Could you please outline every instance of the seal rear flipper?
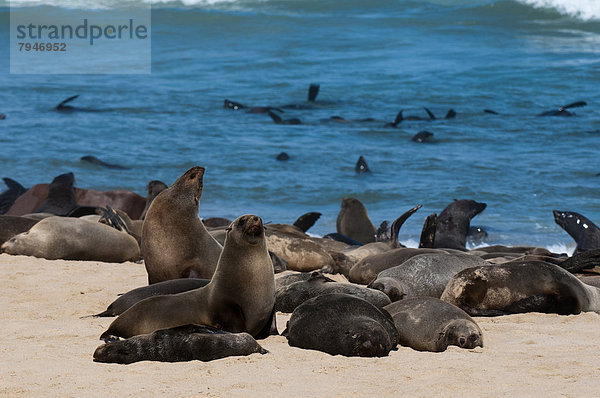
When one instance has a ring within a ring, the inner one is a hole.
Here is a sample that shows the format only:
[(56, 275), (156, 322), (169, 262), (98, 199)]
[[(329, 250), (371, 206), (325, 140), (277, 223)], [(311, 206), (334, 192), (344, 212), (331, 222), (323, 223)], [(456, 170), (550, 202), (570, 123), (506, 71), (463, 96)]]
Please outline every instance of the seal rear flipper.
[(319, 212), (309, 212), (300, 216), (293, 224), (294, 226), (298, 228), (303, 232), (305, 232), (312, 227), (322, 214)]
[(77, 94), (66, 99), (59, 103), (55, 108), (57, 110), (65, 108), (65, 103), (66, 105), (69, 101), (70, 102), (79, 97), (79, 95)]
[(399, 247), (398, 236), (399, 231), (404, 222), (413, 214), (423, 206), (421, 205), (417, 205), (406, 212), (399, 217), (392, 223), (391, 230), (391, 239), (393, 247)]
[(427, 113), (431, 121), (432, 120), (436, 120), (436, 117), (435, 116), (428, 108), (424, 107), (424, 109)]
[(276, 323), (276, 313), (275, 308), (273, 308), (269, 321), (265, 323), (265, 325), (261, 331), (255, 336), (255, 339), (264, 339), (270, 336), (271, 335), (279, 335)]
[(313, 84), (310, 84), (308, 92), (308, 100), (309, 102), (313, 102), (315, 101), (319, 91), (320, 87), (320, 85), (318, 84)]
[(10, 190), (24, 193), (27, 189), (22, 186), (21, 184), (14, 180), (10, 178), (4, 177), (6, 178), (1, 178), (9, 189)]
[(453, 109), (449, 109), (445, 117), (445, 119), (452, 119), (456, 117), (456, 113)]

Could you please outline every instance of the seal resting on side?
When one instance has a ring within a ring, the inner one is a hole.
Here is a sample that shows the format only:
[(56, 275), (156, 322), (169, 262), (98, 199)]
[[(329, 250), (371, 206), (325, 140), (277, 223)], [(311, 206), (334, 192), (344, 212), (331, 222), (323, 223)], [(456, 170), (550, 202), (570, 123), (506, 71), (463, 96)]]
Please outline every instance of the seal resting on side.
[(255, 353), (263, 354), (268, 353), (247, 333), (231, 333), (205, 326), (193, 325), (187, 325), (168, 329), (159, 330), (152, 333), (133, 337), (125, 340), (110, 342), (98, 347), (94, 353), (94, 362), (129, 364), (143, 360), (169, 362), (176, 362), (196, 360), (209, 361), (230, 356), (243, 356)]
[(392, 316), (399, 335), (399, 344), (421, 351), (441, 352), (446, 350), (449, 345), (454, 345), (462, 348), (471, 349), (478, 346), (483, 347), (482, 331), (474, 320), (464, 311), (453, 305), (436, 298), (426, 297), (418, 297), (395, 302), (383, 308)]
[(203, 177), (205, 169), (199, 166), (195, 166), (187, 171), (168, 188), (159, 193), (153, 201), (146, 215), (142, 230), (142, 238), (141, 251), (145, 261), (149, 284), (165, 281), (171, 279), (184, 278), (188, 277), (210, 279), (215, 271), (222, 247), (207, 230), (198, 215), (199, 203), (203, 188)]
[(141, 301), (130, 308), (118, 317), (100, 337), (105, 340), (150, 333), (156, 330), (191, 324), (205, 325), (233, 332), (247, 332), (254, 336), (266, 336), (271, 329), (271, 323), (274, 313), (275, 296), (273, 267), (266, 246), (262, 220), (256, 215), (245, 215), (234, 220), (227, 234), (224, 248), (212, 279), (206, 286), (192, 291), (171, 295), (155, 296)]

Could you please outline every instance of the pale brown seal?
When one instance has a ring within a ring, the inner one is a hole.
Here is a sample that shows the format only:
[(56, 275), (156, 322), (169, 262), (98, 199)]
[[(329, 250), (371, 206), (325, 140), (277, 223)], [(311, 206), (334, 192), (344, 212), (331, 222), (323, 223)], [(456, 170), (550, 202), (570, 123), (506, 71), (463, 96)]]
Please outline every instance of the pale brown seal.
[[(101, 339), (109, 340), (119, 337), (128, 337), (150, 333), (156, 330), (191, 324), (206, 325), (233, 332), (247, 332), (254, 336), (267, 336), (274, 313), (275, 296), (273, 267), (266, 246), (262, 220), (256, 215), (245, 215), (238, 218), (233, 222), (227, 235), (224, 248), (213, 277), (208, 285), (198, 289), (178, 294), (152, 297), (139, 302), (120, 315), (101, 336)], [(148, 216), (152, 213), (151, 207)]]
[(188, 170), (168, 188), (162, 191), (153, 201), (147, 213), (143, 224), (141, 249), (148, 275), (149, 284), (173, 279), (190, 277), (210, 279), (215, 271), (222, 247), (208, 232), (198, 215), (199, 203), (203, 188), (203, 182), (204, 168), (197, 166)]
[(375, 242), (375, 237), (377, 230), (370, 220), (366, 208), (358, 199), (352, 198), (344, 198), (342, 201), (341, 208), (336, 221), (337, 232), (345, 236), (364, 244)]

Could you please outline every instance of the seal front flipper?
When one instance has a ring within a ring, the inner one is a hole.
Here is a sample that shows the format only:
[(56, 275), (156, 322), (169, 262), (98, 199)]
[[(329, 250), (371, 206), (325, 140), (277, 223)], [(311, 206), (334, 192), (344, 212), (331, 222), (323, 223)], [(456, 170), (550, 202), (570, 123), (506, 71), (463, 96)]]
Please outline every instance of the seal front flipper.
[(22, 186), (21, 184), (14, 180), (10, 178), (4, 177), (6, 178), (2, 178), (2, 179), (10, 191), (11, 190), (16, 191), (24, 193), (27, 189)]
[(55, 108), (57, 110), (73, 109), (73, 107), (66, 105), (69, 101), (70, 102), (79, 97), (79, 95), (77, 94), (66, 99), (59, 103)]
[(571, 108), (578, 107), (582, 107), (587, 105), (588, 104), (584, 101), (579, 101), (572, 103), (561, 107), (560, 106), (559, 111), (562, 111)]
[(425, 221), (422, 231), (419, 244), (419, 248), (434, 248), (435, 242), (435, 237), (437, 222), (437, 213), (432, 213), (434, 214), (429, 215)]
[(282, 124), (283, 122), (282, 118), (278, 115), (272, 112), (273, 111), (268, 111), (267, 113), (276, 124)]
[(312, 227), (315, 223), (320, 217), (322, 213), (316, 212), (310, 212), (302, 215), (292, 224), (303, 232), (305, 232)]
[(255, 336), (253, 336), (257, 339), (263, 339), (267, 338), (271, 335), (279, 335), (279, 334), (276, 323), (276, 312), (274, 307), (269, 320), (269, 321), (265, 323), (265, 325), (261, 331)]
[(404, 222), (413, 214), (423, 206), (421, 205), (417, 205), (406, 212), (399, 217), (392, 223), (391, 228), (391, 237), (392, 245), (395, 249), (399, 247), (398, 237), (399, 231)]
[(428, 108), (424, 107), (424, 109), (427, 113), (431, 121), (432, 120), (436, 120), (436, 117), (435, 116)]
[(320, 85), (318, 84), (310, 84), (308, 94), (308, 100), (309, 102), (313, 102), (315, 101), (319, 91), (320, 87)]

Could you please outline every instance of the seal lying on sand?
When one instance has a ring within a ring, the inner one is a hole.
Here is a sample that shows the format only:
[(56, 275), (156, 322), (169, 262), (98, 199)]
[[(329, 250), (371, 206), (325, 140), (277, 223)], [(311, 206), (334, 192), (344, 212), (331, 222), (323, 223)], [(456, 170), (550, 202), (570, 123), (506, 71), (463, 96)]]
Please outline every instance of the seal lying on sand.
[(28, 231), (32, 227), (40, 221), (27, 218), (23, 217), (13, 216), (0, 215), (0, 245), (6, 241), (19, 234)]
[(588, 311), (600, 312), (600, 289), (585, 284), (569, 272), (553, 264), (536, 261), (521, 261), (499, 265), (469, 268), (457, 273), (448, 283), (442, 295), (441, 299), (461, 308), (473, 316), (491, 316), (530, 312), (555, 313), (562, 315), (575, 314)]
[[(247, 332), (254, 336), (266, 336), (271, 328), (275, 300), (273, 267), (266, 246), (262, 220), (254, 215), (245, 215), (235, 219), (228, 232), (223, 251), (214, 274), (209, 284), (204, 287), (187, 292), (171, 295), (155, 296), (141, 301), (130, 308), (118, 317), (100, 337), (105, 340), (150, 333), (156, 330), (191, 324), (206, 325), (233, 332)], [(153, 212), (151, 207), (148, 216)]]
[(1, 247), (1, 251), (9, 254), (20, 255), (26, 255), (49, 259), (83, 260), (113, 262), (136, 261), (140, 255), (138, 243), (133, 237), (126, 233), (118, 231), (104, 224), (74, 218), (58, 217), (49, 217), (40, 221), (32, 227), (28, 231), (15, 236), (4, 243)]
[(158, 330), (152, 333), (133, 337), (126, 340), (111, 342), (98, 347), (94, 353), (94, 361), (98, 362), (128, 364), (144, 360), (168, 362), (175, 362), (196, 360), (209, 361), (230, 356), (243, 356), (255, 353), (263, 354), (267, 353), (249, 333), (231, 333), (205, 326), (193, 325), (186, 325), (169, 329)]
[(141, 251), (145, 261), (149, 284), (160, 282), (172, 279), (191, 277), (208, 279), (212, 277), (223, 247), (208, 232), (198, 215), (199, 203), (203, 188), (203, 182), (204, 168), (197, 166), (188, 170), (168, 188), (162, 191), (153, 201), (148, 211), (143, 225)]
[(421, 351), (441, 352), (446, 350), (449, 345), (455, 345), (461, 348), (471, 349), (478, 346), (483, 348), (483, 342), (481, 329), (469, 315), (459, 308), (436, 298), (426, 297), (418, 297), (395, 302), (383, 308), (392, 316), (399, 335), (399, 344)]
[(325, 276), (319, 272), (313, 272), (308, 280), (295, 282), (286, 286), (281, 287), (276, 291), (275, 300), (275, 310), (280, 312), (291, 313), (300, 305), (308, 299), (318, 296), (331, 293), (345, 293), (359, 297), (367, 301), (380, 308), (391, 303), (387, 295), (380, 291), (352, 284), (335, 282)]
[(315, 297), (306, 301), (295, 309), (288, 322), (287, 331), (287, 338), (290, 346), (321, 351), (334, 355), (373, 357), (380, 357), (385, 356), (397, 346), (398, 334), (391, 317), (387, 312), (358, 297), (341, 293), (335, 293)]

